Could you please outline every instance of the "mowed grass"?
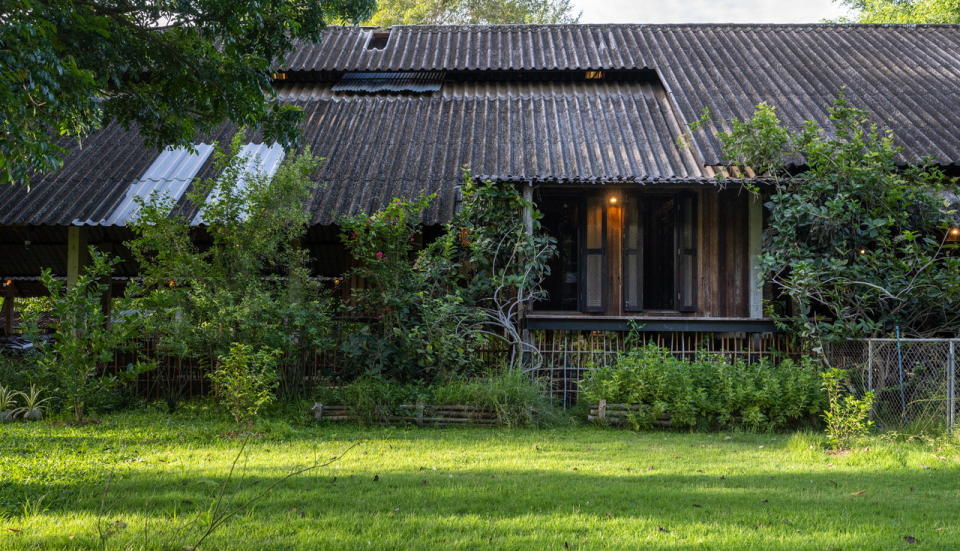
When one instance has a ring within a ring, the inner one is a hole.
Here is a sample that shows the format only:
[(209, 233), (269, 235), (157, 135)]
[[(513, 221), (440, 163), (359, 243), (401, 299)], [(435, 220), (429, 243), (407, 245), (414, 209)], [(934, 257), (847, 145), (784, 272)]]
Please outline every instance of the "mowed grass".
[[(100, 425), (76, 427), (46, 423), (0, 425), (0, 549), (189, 549), (199, 539), (208, 509), (226, 484), (221, 510), (228, 510), (261, 493), (263, 497), (228, 521), (202, 544), (201, 549), (951, 549), (960, 548), (960, 449), (950, 440), (901, 442), (877, 439), (842, 456), (824, 453), (818, 435), (643, 433), (588, 427), (545, 430), (380, 428), (264, 422), (259, 428), (264, 437), (248, 443), (231, 476), (229, 472), (241, 442), (221, 436), (231, 425), (208, 414), (167, 414), (142, 412), (106, 416)], [(353, 446), (340, 461), (289, 479), (264, 491), (294, 469), (333, 457)]]

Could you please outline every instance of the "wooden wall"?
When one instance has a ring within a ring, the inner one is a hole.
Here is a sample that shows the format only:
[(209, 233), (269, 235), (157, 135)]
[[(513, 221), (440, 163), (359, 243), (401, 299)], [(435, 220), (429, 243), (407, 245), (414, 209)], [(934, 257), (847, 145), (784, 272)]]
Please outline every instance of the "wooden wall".
[(699, 285), (698, 290), (698, 315), (705, 317), (749, 317), (750, 295), (748, 235), (749, 224), (748, 193), (737, 188), (717, 191), (703, 189), (700, 196), (700, 220), (698, 254)]

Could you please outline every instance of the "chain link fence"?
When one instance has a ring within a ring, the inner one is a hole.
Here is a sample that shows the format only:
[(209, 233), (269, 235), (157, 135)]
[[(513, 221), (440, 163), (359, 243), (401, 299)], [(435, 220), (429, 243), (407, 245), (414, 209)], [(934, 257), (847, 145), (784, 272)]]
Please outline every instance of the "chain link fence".
[(848, 370), (851, 375), (852, 392), (859, 396), (873, 390), (876, 398), (870, 417), (878, 429), (920, 433), (952, 432), (955, 426), (957, 410), (956, 392), (958, 355), (960, 355), (960, 339), (909, 339), (878, 338), (874, 339), (851, 340), (828, 346), (824, 351), (826, 362), (832, 367)]

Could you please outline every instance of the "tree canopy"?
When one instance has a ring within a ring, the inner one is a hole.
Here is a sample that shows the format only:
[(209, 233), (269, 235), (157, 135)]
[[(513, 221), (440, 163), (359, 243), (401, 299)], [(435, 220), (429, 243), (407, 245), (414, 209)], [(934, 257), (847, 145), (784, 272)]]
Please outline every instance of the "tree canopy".
[(804, 337), (829, 339), (885, 335), (899, 325), (907, 336), (924, 336), (955, 332), (960, 320), (960, 257), (947, 237), (955, 211), (950, 198), (960, 192), (955, 179), (948, 178), (937, 165), (899, 166), (893, 133), (876, 127), (866, 112), (852, 107), (842, 95), (830, 110), (830, 130), (811, 122), (796, 131), (783, 125), (772, 106), (761, 103), (751, 120), (731, 120), (732, 132), (720, 135), (726, 158), (734, 165), (752, 167), (772, 184), (765, 194), (769, 216), (760, 267), (766, 280), (781, 299), (769, 304), (768, 313), (784, 327)]
[(421, 24), (542, 24), (577, 23), (581, 14), (575, 12), (571, 0), (379, 0), (377, 11), (369, 21), (370, 24), (381, 26)]
[(960, 0), (839, 0), (844, 4), (856, 10), (856, 20), (861, 23), (898, 23), (905, 24), (909, 23), (930, 24), (960, 24)]
[(276, 103), (271, 86), (271, 65), (289, 51), (294, 39), (317, 40), (325, 24), (367, 20), (374, 11), (376, 0), (195, 0), (188, 2), (165, 0), (5, 0), (0, 8), (0, 110), (3, 131), (0, 137), (0, 183), (25, 182), (32, 174), (59, 168), (66, 144), (110, 122), (137, 127), (150, 146), (188, 145), (197, 134), (208, 131), (227, 120), (241, 126), (262, 128), (267, 137), (288, 145), (296, 143), (299, 111)]

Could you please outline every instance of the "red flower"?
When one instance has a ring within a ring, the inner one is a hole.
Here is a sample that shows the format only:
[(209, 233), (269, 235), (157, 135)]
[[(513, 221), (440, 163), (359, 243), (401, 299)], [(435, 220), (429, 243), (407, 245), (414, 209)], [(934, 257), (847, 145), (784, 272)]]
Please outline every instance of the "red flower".
[(380, 251), (376, 252), (375, 256), (377, 260), (383, 260), (385, 257), (384, 253)]

